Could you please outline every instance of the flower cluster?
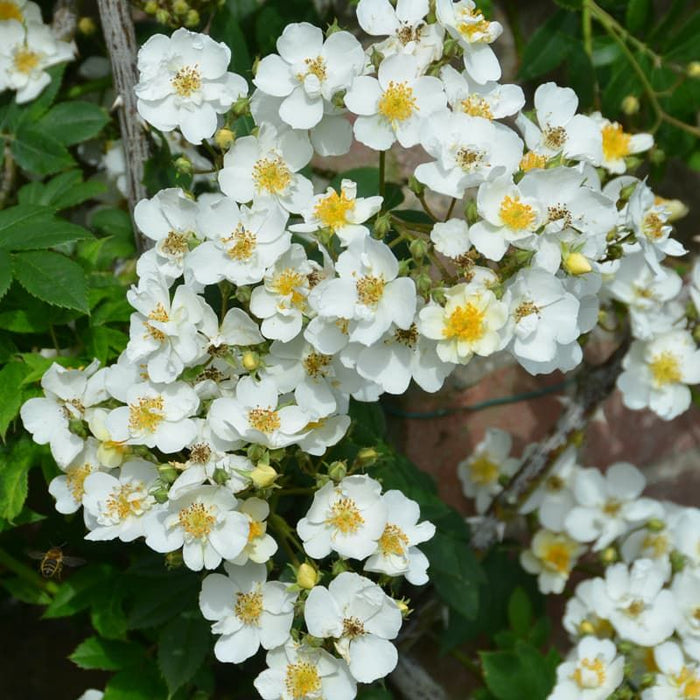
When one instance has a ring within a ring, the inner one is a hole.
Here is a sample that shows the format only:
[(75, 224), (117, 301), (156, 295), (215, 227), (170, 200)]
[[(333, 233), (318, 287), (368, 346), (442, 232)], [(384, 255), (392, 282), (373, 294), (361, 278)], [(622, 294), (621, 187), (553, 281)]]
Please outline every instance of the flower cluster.
[[(603, 315), (623, 320), (629, 307), (634, 341), (619, 382), (626, 404), (672, 418), (690, 405), (689, 385), (700, 381), (700, 358), (682, 302), (680, 278), (662, 260), (685, 252), (670, 235), (671, 208), (639, 180), (625, 173), (627, 157), (652, 146), (649, 135), (631, 135), (599, 116), (578, 114), (574, 91), (549, 83), (537, 89), (533, 117), (526, 116), (521, 88), (499, 84), (500, 68), (490, 45), (502, 31), (469, 0), (438, 0), (433, 14), (427, 1), (360, 0), (356, 12), (362, 29), (381, 40), (364, 48), (350, 32), (302, 23), (286, 26), (273, 53), (258, 62), (252, 95), (244, 78), (229, 72), (230, 48), (185, 28), (149, 38), (139, 53), (138, 111), (145, 122), (168, 135), (179, 131), (192, 146), (207, 142), (214, 179), (198, 183), (196, 193), (170, 187), (136, 205), (135, 224), (152, 246), (137, 262), (138, 283), (126, 295), (133, 309), (128, 346), (114, 366), (67, 369), (55, 364), (42, 379), (45, 397), (30, 399), (22, 409), (23, 422), (39, 444), (48, 444), (62, 472), (49, 486), (61, 513), (83, 510), (89, 540), (144, 538), (146, 545), (195, 571), (219, 569), (204, 579), (199, 605), (217, 635), (216, 658), (237, 664), (265, 648), (269, 667), (254, 682), (262, 698), (355, 697), (356, 685), (386, 676), (397, 663), (395, 640), (406, 607), (386, 593), (386, 581), (399, 576), (416, 585), (427, 583), (428, 560), (418, 547), (435, 533), (415, 502), (362, 472), (365, 460), (324, 462), (324, 455), (348, 433), (350, 401), (375, 401), (382, 393), (403, 394), (412, 380), (425, 391), (437, 392), (455, 366), (503, 351), (533, 374), (573, 370), (582, 360), (581, 342)], [(618, 481), (593, 484), (621, 501), (611, 522), (596, 517), (605, 508), (591, 498), (570, 512), (571, 524), (547, 525), (530, 557), (534, 569), (552, 547), (563, 556), (543, 580), (554, 591), (587, 541), (603, 549), (631, 525), (647, 518), (626, 490), (631, 467), (621, 465)], [(312, 158), (346, 153), (354, 139), (379, 153), (380, 181), (374, 193), (348, 177), (333, 186), (313, 176)], [(403, 147), (422, 146), (426, 156), (410, 183), (426, 214), (391, 207), (383, 178), (386, 153), (396, 142)], [(464, 464), (465, 476), (482, 509), (514, 467), (504, 436), (494, 434), (481, 455)], [(304, 516), (292, 524), (280, 503), (300, 503), (300, 496), (313, 497)], [(284, 560), (292, 564), (297, 581), (269, 577)], [(453, 198), (438, 219), (426, 196)], [(502, 120), (513, 116), (517, 131)]]
[[(605, 471), (579, 466), (575, 447), (569, 447), (554, 463), (546, 478), (521, 506), (520, 513), (536, 517), (537, 529), (528, 548), (519, 555), (522, 566), (537, 577), (540, 592), (562, 594), (576, 565), (580, 562), (601, 566), (601, 576), (578, 581), (566, 605), (563, 624), (575, 646), (569, 658), (559, 666), (551, 700), (604, 700), (625, 682), (641, 689), (642, 700), (696, 697), (700, 688), (700, 630), (696, 613), (700, 608), (700, 510), (644, 497), (645, 479), (638, 469), (627, 463), (614, 463)], [(510, 437), (506, 432), (491, 430), (472, 456), (460, 465), (460, 475), (471, 485), (464, 492), (482, 502), (489, 499), (486, 482), (497, 483), (497, 474), (508, 474), (520, 463), (510, 456)]]
[(0, 5), (0, 92), (7, 90), (16, 90), (16, 103), (21, 104), (34, 100), (49, 83), (51, 78), (46, 69), (50, 67), (73, 59), (76, 49), (74, 43), (61, 40), (54, 35), (50, 26), (43, 24), (40, 7), (30, 0), (4, 0)]

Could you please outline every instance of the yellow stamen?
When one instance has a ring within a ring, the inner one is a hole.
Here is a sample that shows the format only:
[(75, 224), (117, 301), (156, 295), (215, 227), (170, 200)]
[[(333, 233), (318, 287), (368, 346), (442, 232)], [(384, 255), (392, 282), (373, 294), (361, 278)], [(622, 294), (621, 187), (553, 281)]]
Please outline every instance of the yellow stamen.
[[(605, 681), (606, 677), (605, 669), (603, 661), (597, 658), (593, 660), (587, 659), (580, 660), (579, 667), (574, 670), (572, 678), (581, 689), (591, 689), (601, 687)], [(584, 675), (582, 669), (592, 672), (593, 675), (589, 674)]]
[(194, 539), (204, 539), (209, 535), (216, 523), (216, 519), (213, 506), (207, 506), (200, 502), (195, 502), (189, 506), (180, 510), (178, 518), (180, 526)]
[(522, 172), (527, 172), (533, 169), (544, 169), (547, 164), (548, 160), (547, 156), (538, 154), (532, 151), (530, 151), (524, 155), (520, 162), (519, 167)]
[(198, 65), (192, 66), (185, 66), (179, 69), (171, 80), (171, 83), (177, 95), (184, 98), (188, 98), (201, 88), (201, 77)]
[(249, 410), (248, 415), (249, 422), (252, 428), (266, 434), (270, 434), (280, 428), (281, 423), (278, 412), (272, 409), (264, 409), (259, 407)]
[(328, 355), (312, 352), (305, 357), (303, 361), (303, 366), (308, 376), (315, 378), (326, 376), (328, 367), (331, 361), (332, 357)]
[(384, 278), (370, 275), (367, 275), (356, 281), (356, 289), (359, 301), (366, 306), (376, 306), (382, 298), (385, 286)]
[(150, 433), (153, 433), (164, 419), (164, 399), (160, 396), (155, 397), (145, 397), (139, 398), (137, 402), (129, 405), (129, 426), (131, 431), (136, 432), (142, 431)]
[(327, 516), (325, 523), (338, 530), (343, 534), (353, 534), (364, 524), (365, 520), (361, 515), (356, 504), (352, 499), (345, 497), (334, 502), (330, 508), (328, 518)]
[(543, 131), (543, 142), (546, 147), (555, 150), (560, 150), (565, 144), (567, 137), (566, 130), (560, 126), (555, 127), (549, 127)]
[(263, 610), (263, 596), (261, 590), (257, 590), (247, 593), (238, 592), (236, 596), (236, 602), (234, 606), (234, 614), (246, 625), (253, 625), (258, 626)]
[(10, 0), (0, 0), (0, 21), (11, 20), (15, 20), (22, 22), (24, 18), (19, 6)]
[(13, 62), (17, 71), (24, 74), (28, 74), (38, 67), (40, 62), (40, 54), (25, 47), (16, 50), (13, 57)]
[(456, 162), (463, 171), (470, 172), (484, 160), (484, 153), (478, 150), (467, 148), (460, 148), (456, 154)]
[(679, 360), (670, 352), (662, 352), (654, 357), (650, 364), (650, 368), (654, 382), (658, 386), (663, 386), (668, 384), (681, 382), (682, 376)]
[(475, 94), (472, 94), (462, 100), (460, 104), (463, 112), (469, 115), (484, 118), (489, 120), (493, 120), (493, 113), (487, 100), (480, 96)]
[(288, 664), (285, 677), (285, 685), (287, 693), (294, 700), (305, 700), (313, 694), (317, 694), (321, 689), (321, 679), (316, 667), (307, 661), (300, 661), (294, 664)]
[(449, 316), (443, 329), (443, 337), (450, 339), (456, 339), (461, 341), (474, 342), (482, 338), (485, 331), (484, 317), (486, 312), (480, 310), (473, 304), (469, 302), (463, 306), (459, 306), (453, 310)]
[(508, 196), (504, 197), (500, 205), (499, 214), (504, 226), (514, 231), (531, 230), (536, 220), (536, 214), (532, 206), (522, 203), (519, 196), (514, 197)]
[(409, 544), (409, 540), (403, 530), (396, 525), (390, 523), (386, 525), (384, 530), (378, 542), (378, 547), (384, 556), (393, 555), (400, 556), (404, 556), (407, 548)]
[(355, 200), (347, 198), (343, 191), (340, 195), (336, 192), (332, 192), (319, 200), (314, 209), (313, 214), (324, 226), (335, 231), (348, 224), (347, 216), (349, 212), (353, 210), (355, 206)]
[(120, 521), (124, 520), (129, 515), (138, 515), (142, 514), (145, 506), (141, 496), (146, 486), (141, 482), (128, 482), (117, 487), (110, 494), (105, 503), (105, 511), (107, 515)]
[(398, 82), (390, 81), (389, 85), (382, 96), (379, 101), (378, 108), (379, 113), (392, 123), (403, 122), (419, 110), (413, 93), (413, 89), (404, 82)]
[(606, 124), (602, 129), (602, 141), (604, 158), (609, 161), (616, 160), (626, 157), (630, 154), (630, 148), (631, 136), (625, 133), (621, 125), (616, 123)]
[(292, 178), (292, 174), (288, 166), (279, 155), (261, 159), (256, 162), (253, 168), (252, 175), (256, 188), (258, 192), (267, 192), (271, 194), (278, 194), (284, 191), (290, 185)]
[(491, 460), (487, 455), (481, 455), (468, 464), (469, 468), (470, 478), (472, 482), (478, 485), (486, 485), (494, 483), (498, 479), (499, 473), (498, 465)]
[(250, 231), (246, 230), (242, 224), (239, 224), (229, 237), (222, 239), (222, 242), (231, 245), (226, 248), (226, 253), (232, 260), (243, 261), (250, 259), (256, 247), (256, 235)]
[(298, 308), (302, 307), (304, 302), (304, 295), (299, 290), (299, 288), (305, 289), (307, 281), (302, 274), (291, 268), (286, 268), (276, 275), (271, 284), (272, 291), (283, 297), (291, 297), (290, 301), (292, 305)]
[(67, 485), (73, 497), (76, 502), (81, 502), (85, 491), (84, 484), (86, 477), (94, 471), (93, 465), (86, 463), (70, 468), (68, 468), (66, 474)]

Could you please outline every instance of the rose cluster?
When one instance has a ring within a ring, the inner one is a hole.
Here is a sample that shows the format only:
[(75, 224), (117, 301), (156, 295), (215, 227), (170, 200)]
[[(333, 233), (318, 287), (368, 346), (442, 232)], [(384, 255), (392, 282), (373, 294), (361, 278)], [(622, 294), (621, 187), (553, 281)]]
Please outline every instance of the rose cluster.
[[(426, 391), (436, 392), (456, 365), (504, 351), (533, 374), (572, 370), (582, 362), (582, 342), (602, 318), (622, 326), (629, 312), (634, 340), (619, 383), (626, 404), (671, 418), (690, 406), (690, 385), (700, 381), (700, 361), (679, 275), (662, 261), (686, 251), (670, 235), (674, 204), (656, 198), (645, 183), (625, 173), (632, 156), (653, 146), (649, 134), (632, 135), (600, 116), (578, 114), (575, 92), (548, 82), (535, 92), (535, 111), (526, 115), (520, 87), (500, 84), (501, 69), (490, 45), (502, 31), (469, 0), (400, 0), (359, 0), (356, 17), (367, 34), (381, 39), (364, 47), (350, 32), (302, 23), (286, 26), (273, 53), (257, 63), (252, 96), (244, 78), (229, 72), (230, 48), (186, 29), (151, 37), (139, 51), (138, 111), (145, 122), (168, 135), (179, 131), (192, 146), (206, 143), (213, 172), (197, 184), (197, 193), (169, 188), (136, 205), (134, 221), (152, 247), (137, 260), (138, 283), (128, 293), (132, 314), (128, 346), (114, 366), (70, 371), (55, 364), (42, 379), (45, 397), (28, 400), (21, 411), (24, 424), (39, 444), (49, 444), (62, 473), (49, 486), (60, 512), (83, 510), (89, 540), (142, 538), (156, 552), (181, 553), (185, 565), (194, 570), (224, 569), (203, 579), (201, 613), (213, 622), (218, 659), (237, 663), (266, 648), (268, 667), (255, 681), (262, 698), (355, 697), (355, 684), (385, 677), (397, 663), (395, 640), (406, 605), (386, 594), (387, 581), (400, 575), (416, 586), (426, 582), (428, 561), (417, 545), (433, 537), (434, 526), (420, 520), (419, 505), (362, 472), (362, 459), (350, 466), (323, 463), (323, 456), (350, 430), (349, 401), (376, 401), (382, 393), (403, 394), (412, 380)], [(332, 186), (313, 174), (317, 159), (347, 152), (355, 140), (380, 153), (377, 191), (365, 192), (349, 177)], [(425, 214), (391, 205), (384, 180), (386, 152), (397, 142), (402, 147), (422, 146), (426, 156), (409, 185)], [(306, 516), (291, 524), (277, 509), (287, 496), (311, 498)], [(292, 562), (297, 581), (270, 578), (274, 560)], [(493, 467), (483, 463), (473, 470), (479, 490), (491, 483)], [(295, 480), (305, 469), (316, 485), (302, 489)], [(439, 196), (446, 198), (446, 216), (434, 216)]]

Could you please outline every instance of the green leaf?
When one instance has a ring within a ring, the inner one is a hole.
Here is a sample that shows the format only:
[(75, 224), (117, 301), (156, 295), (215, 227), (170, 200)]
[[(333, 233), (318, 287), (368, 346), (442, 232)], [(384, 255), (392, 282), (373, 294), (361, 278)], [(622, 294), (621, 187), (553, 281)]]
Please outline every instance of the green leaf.
[(139, 667), (120, 671), (107, 682), (102, 700), (165, 700), (170, 696), (155, 665), (143, 664)]
[(528, 595), (522, 588), (518, 587), (513, 591), (508, 604), (508, 617), (511, 628), (516, 635), (521, 638), (526, 638), (530, 631), (533, 620), (533, 614), (532, 605)]
[(47, 248), (78, 240), (91, 239), (92, 235), (87, 229), (60, 219), (52, 219), (48, 220), (41, 220), (17, 225), (0, 238), (0, 250), (34, 250)]
[(135, 577), (133, 583), (136, 596), (134, 603), (128, 616), (128, 624), (130, 629), (138, 629), (158, 626), (178, 615), (188, 607), (195, 607), (199, 590), (198, 577), (187, 574), (175, 575), (170, 574), (145, 580), (141, 577)]
[(32, 605), (48, 605), (51, 601), (51, 597), (45, 590), (30, 582), (24, 578), (16, 577), (4, 577), (0, 582), (12, 597), (24, 603)]
[(95, 180), (82, 181), (82, 173), (78, 170), (71, 170), (56, 176), (47, 183), (33, 182), (23, 186), (18, 192), (18, 201), (22, 204), (38, 204), (53, 208), (58, 211), (72, 207), (89, 200), (106, 191), (105, 183)]
[(30, 294), (49, 304), (88, 313), (87, 288), (84, 271), (77, 263), (62, 255), (49, 251), (33, 251), (13, 254), (13, 266), (15, 278)]
[(546, 700), (555, 682), (555, 671), (558, 661), (556, 652), (550, 652), (546, 657), (533, 647), (519, 641), (513, 651), (480, 652), (483, 668), (484, 678), (488, 688), (498, 700)]
[(23, 126), (18, 129), (15, 140), (12, 142), (11, 151), (19, 166), (30, 173), (41, 175), (49, 175), (74, 165), (74, 161), (65, 146), (57, 140), (32, 125)]
[(0, 242), (17, 226), (40, 221), (45, 222), (51, 219), (53, 212), (46, 207), (33, 204), (26, 204), (22, 204), (0, 211)]
[(123, 351), (127, 344), (129, 339), (127, 335), (119, 330), (102, 326), (91, 326), (90, 330), (85, 339), (89, 355), (99, 359), (102, 364), (106, 364), (110, 360), (116, 357)]
[(580, 10), (582, 6), (582, 0), (555, 0), (556, 4), (568, 10)]
[(114, 580), (116, 573), (115, 568), (105, 564), (92, 564), (71, 574), (71, 576), (61, 583), (53, 600), (44, 612), (43, 617), (50, 619), (71, 616), (89, 607), (95, 595)]
[(76, 100), (58, 104), (51, 108), (39, 122), (38, 127), (47, 134), (65, 146), (73, 145), (97, 136), (110, 119), (105, 110), (94, 103)]
[(101, 636), (110, 639), (125, 639), (127, 630), (127, 620), (123, 605), (126, 592), (118, 579), (96, 592), (91, 605), (91, 621), (94, 628)]
[(524, 49), (521, 63), (521, 67), (518, 77), (522, 80), (529, 80), (544, 74), (556, 68), (567, 58), (572, 46), (572, 40), (578, 30), (578, 20), (577, 15), (560, 9), (536, 31)]
[(18, 414), (24, 399), (21, 388), (24, 379), (29, 372), (28, 366), (22, 362), (9, 362), (0, 371), (0, 436), (4, 442), (7, 430), (10, 424)]
[(652, 0), (628, 0), (625, 19), (627, 27), (632, 34), (640, 35), (646, 29), (652, 18), (653, 10), (653, 5)]
[[(12, 262), (9, 254), (5, 251), (0, 250), (0, 299), (2, 299), (10, 288), (12, 281)], [(2, 239), (0, 239), (0, 244), (2, 243)]]
[(210, 642), (209, 626), (196, 611), (190, 614), (178, 617), (168, 624), (160, 633), (158, 644), (158, 664), (168, 686), (169, 691), (173, 693), (179, 688), (191, 680), (202, 664), (209, 648)]
[(28, 472), (37, 462), (37, 454), (38, 448), (28, 437), (24, 436), (14, 443), (11, 448), (5, 448), (0, 451), (0, 518), (5, 520), (12, 521), (20, 514), (27, 496), (28, 486)]
[(79, 644), (77, 648), (67, 657), (81, 669), (94, 669), (111, 671), (139, 665), (143, 661), (144, 649), (136, 643), (102, 639), (93, 635)]

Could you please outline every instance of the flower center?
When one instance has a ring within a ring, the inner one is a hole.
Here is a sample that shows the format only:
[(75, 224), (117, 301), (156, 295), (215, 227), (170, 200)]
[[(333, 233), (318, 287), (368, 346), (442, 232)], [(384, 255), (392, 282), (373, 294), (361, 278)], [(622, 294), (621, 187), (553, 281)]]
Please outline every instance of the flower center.
[(407, 330), (397, 329), (394, 332), (394, 340), (399, 343), (411, 349), (412, 349), (416, 346), (418, 339), (418, 333), (416, 324), (412, 324)]
[(192, 446), (190, 450), (189, 461), (198, 464), (206, 464), (210, 459), (212, 450), (211, 450), (210, 446), (205, 443), (199, 443)]
[(140, 516), (150, 505), (144, 483), (138, 481), (122, 484), (113, 490), (110, 494), (105, 503), (105, 514), (113, 520), (121, 521), (130, 515)]
[(484, 318), (485, 312), (480, 310), (473, 303), (468, 303), (463, 306), (459, 306), (451, 312), (443, 329), (443, 337), (450, 339), (454, 338), (460, 341), (474, 342), (482, 338), (485, 332), (484, 323)]
[(418, 109), (417, 103), (413, 93), (413, 89), (404, 82), (400, 82), (390, 81), (388, 86), (379, 101), (378, 108), (379, 113), (392, 123), (404, 121), (414, 114)]
[(679, 361), (671, 352), (662, 352), (654, 357), (650, 364), (650, 368), (654, 382), (658, 386), (663, 386), (668, 384), (681, 382), (682, 375)]
[(606, 676), (605, 669), (603, 661), (597, 658), (592, 660), (586, 658), (580, 661), (578, 666), (573, 673), (572, 678), (581, 689), (588, 689), (599, 688), (605, 682)]
[(355, 208), (355, 201), (346, 197), (345, 193), (332, 192), (318, 201), (314, 209), (313, 214), (324, 226), (335, 231), (348, 223), (347, 218), (347, 214)]
[(74, 500), (79, 503), (81, 501), (84, 494), (84, 482), (87, 476), (94, 471), (94, 467), (88, 463), (68, 469), (66, 475), (67, 485), (70, 490)]
[(651, 554), (655, 558), (659, 558), (665, 555), (669, 549), (669, 542), (667, 537), (662, 534), (649, 534), (644, 539), (642, 543), (643, 549)]
[(342, 636), (352, 639), (362, 636), (367, 633), (361, 620), (355, 617), (351, 617), (343, 619), (343, 629)]
[(230, 236), (223, 239), (224, 244), (232, 244), (225, 249), (227, 254), (232, 260), (243, 261), (250, 259), (256, 247), (256, 235), (250, 231), (246, 230), (242, 224), (239, 224)]
[(13, 60), (16, 70), (21, 73), (28, 74), (38, 67), (40, 62), (40, 54), (25, 47), (17, 49), (14, 54)]
[(481, 455), (472, 461), (469, 465), (470, 478), (472, 482), (478, 485), (488, 485), (495, 482), (498, 478), (499, 474), (499, 470), (498, 465), (491, 460), (487, 455)]
[(538, 154), (532, 151), (530, 151), (524, 155), (520, 162), (519, 167), (521, 171), (526, 172), (537, 168), (544, 169), (548, 161), (547, 156)]
[(307, 67), (306, 75), (312, 74), (317, 77), (320, 82), (323, 82), (327, 76), (325, 60), (320, 56), (313, 58), (307, 58), (303, 61)]
[(378, 276), (366, 275), (356, 281), (356, 289), (359, 301), (366, 306), (376, 306), (382, 298), (385, 285), (384, 277)]
[(517, 323), (527, 316), (539, 313), (539, 308), (531, 301), (524, 301), (515, 309), (514, 314), (515, 319), (516, 323)]
[(674, 678), (676, 684), (682, 692), (682, 697), (691, 700), (696, 700), (700, 699), (700, 679), (694, 670), (684, 666), (680, 673)]
[(663, 229), (665, 222), (656, 212), (649, 212), (644, 217), (642, 223), (642, 230), (645, 236), (650, 239), (659, 239), (663, 237), (664, 233)]
[(489, 120), (493, 120), (493, 114), (490, 106), (487, 100), (480, 96), (475, 94), (472, 94), (462, 100), (460, 104), (463, 112), (469, 115), (484, 118)]
[(181, 233), (174, 231), (170, 231), (167, 236), (162, 245), (162, 250), (169, 255), (180, 256), (187, 252), (189, 248), (188, 245), (188, 238), (186, 234)]
[(198, 65), (192, 66), (185, 66), (179, 69), (171, 80), (171, 83), (177, 95), (184, 98), (188, 98), (201, 88), (201, 77)]
[[(169, 322), (169, 316), (165, 308), (162, 303), (158, 303), (156, 306), (148, 315), (148, 320), (164, 323)], [(163, 342), (166, 337), (165, 333), (159, 329), (146, 322), (145, 326), (149, 335), (158, 342)]]
[(553, 475), (548, 477), (545, 483), (547, 490), (551, 492), (559, 492), (563, 489), (565, 484), (563, 479), (557, 475)]
[(602, 141), (603, 153), (606, 160), (610, 161), (620, 159), (626, 157), (630, 152), (630, 146), (631, 136), (625, 133), (621, 125), (616, 123), (612, 123), (604, 126), (602, 129)]
[(625, 612), (631, 617), (635, 618), (639, 616), (645, 609), (645, 605), (643, 601), (639, 600), (635, 600), (626, 608)]
[(609, 516), (614, 517), (618, 515), (622, 506), (621, 502), (616, 499), (609, 499), (604, 505), (602, 510), (605, 514)]
[(536, 220), (536, 215), (532, 206), (522, 203), (519, 196), (514, 197), (508, 196), (504, 197), (500, 205), (499, 214), (504, 225), (511, 230), (516, 231), (531, 230)]
[(283, 297), (291, 297), (291, 305), (299, 307), (303, 304), (304, 296), (297, 288), (304, 287), (305, 277), (299, 272), (291, 268), (287, 268), (276, 275), (271, 285), (272, 291)]
[(292, 174), (289, 168), (280, 155), (275, 155), (271, 157), (259, 159), (253, 167), (252, 176), (258, 192), (266, 191), (271, 194), (278, 194), (287, 189), (292, 179)]
[(312, 694), (317, 693), (321, 690), (321, 679), (316, 666), (306, 661), (300, 661), (294, 664), (288, 664), (286, 669), (285, 684), (287, 693), (294, 700), (304, 700)]
[(332, 504), (325, 522), (345, 535), (355, 533), (364, 524), (365, 520), (361, 515), (355, 501), (349, 498), (345, 497), (339, 499)]
[(207, 506), (200, 502), (196, 502), (185, 508), (181, 509), (178, 516), (179, 524), (192, 539), (204, 539), (209, 535), (216, 523), (216, 519), (213, 506)]
[(384, 556), (393, 555), (400, 556), (404, 556), (407, 548), (409, 544), (409, 540), (403, 530), (396, 525), (392, 524), (387, 524), (378, 542), (379, 549)]
[(129, 406), (129, 427), (132, 432), (144, 432), (153, 433), (164, 419), (164, 399), (160, 396), (155, 397), (145, 397), (139, 398), (137, 402)]
[(19, 7), (15, 3), (10, 0), (0, 0), (0, 21), (9, 20), (13, 19), (22, 22), (23, 20), (23, 14)]
[(311, 352), (303, 359), (303, 366), (308, 376), (315, 378), (326, 376), (328, 367), (331, 361), (331, 356), (322, 354), (321, 353)]
[(456, 154), (456, 161), (460, 168), (465, 172), (472, 172), (484, 159), (484, 153), (480, 150), (461, 147)]
[(266, 434), (270, 434), (280, 428), (281, 423), (278, 412), (272, 409), (266, 409), (258, 407), (248, 411), (248, 420), (252, 428)]
[(559, 536), (546, 545), (540, 557), (541, 561), (546, 569), (563, 575), (568, 574), (571, 568), (571, 558), (573, 543), (563, 536)]
[(473, 15), (470, 11), (469, 20), (460, 22), (456, 27), (459, 33), (470, 43), (486, 41), (488, 37), (490, 22), (484, 19), (480, 13)]
[(543, 144), (548, 148), (554, 150), (558, 150), (562, 148), (566, 142), (567, 136), (566, 130), (560, 126), (548, 127), (543, 132)]
[(249, 543), (258, 538), (263, 536), (266, 531), (266, 526), (264, 522), (258, 521), (251, 518), (249, 523), (249, 527), (248, 540)]
[(557, 204), (548, 207), (547, 211), (548, 215), (548, 222), (562, 221), (564, 226), (570, 226), (572, 222), (572, 218), (571, 213), (565, 205)]
[(419, 40), (421, 31), (421, 26), (419, 25), (414, 27), (407, 25), (402, 25), (396, 34), (397, 37), (400, 42), (404, 46), (413, 41)]
[(261, 590), (257, 590), (247, 593), (237, 593), (234, 608), (235, 615), (246, 625), (258, 625), (260, 617), (263, 611), (263, 596)]

